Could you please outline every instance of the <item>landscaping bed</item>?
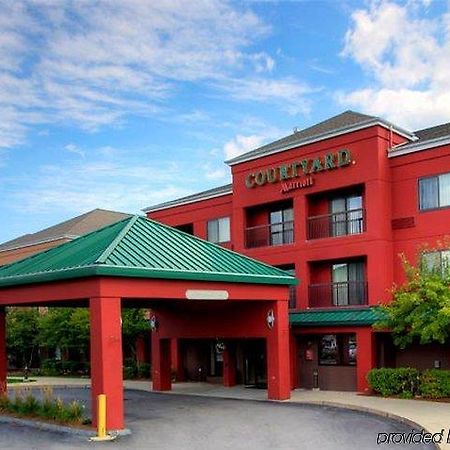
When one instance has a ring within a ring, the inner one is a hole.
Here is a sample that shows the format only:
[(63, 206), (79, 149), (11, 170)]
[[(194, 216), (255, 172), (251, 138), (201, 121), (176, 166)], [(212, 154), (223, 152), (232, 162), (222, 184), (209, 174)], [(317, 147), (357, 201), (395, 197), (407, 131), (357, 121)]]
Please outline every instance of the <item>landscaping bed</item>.
[(34, 396), (30, 388), (25, 388), (15, 389), (13, 395), (9, 396), (6, 394), (0, 395), (0, 414), (18, 418), (25, 418), (38, 421), (43, 420), (50, 423), (61, 425), (67, 425), (84, 428), (90, 423), (90, 419), (84, 418), (84, 408), (82, 404), (75, 400), (69, 403), (65, 403), (59, 398), (53, 396), (53, 389), (48, 387), (40, 389), (42, 399), (40, 399)]
[(370, 388), (377, 394), (384, 397), (389, 397), (405, 399), (413, 399), (428, 400), (444, 402), (450, 402), (450, 370), (430, 369), (421, 372), (413, 368), (381, 368), (379, 369), (373, 369), (368, 373), (367, 378)]

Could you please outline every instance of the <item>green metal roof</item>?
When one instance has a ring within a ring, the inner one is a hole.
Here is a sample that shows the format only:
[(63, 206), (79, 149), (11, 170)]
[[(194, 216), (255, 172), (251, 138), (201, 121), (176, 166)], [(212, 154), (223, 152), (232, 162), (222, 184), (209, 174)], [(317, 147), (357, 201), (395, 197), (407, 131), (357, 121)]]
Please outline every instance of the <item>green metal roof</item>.
[(72, 241), (5, 266), (0, 267), (0, 286), (10, 286), (92, 276), (112, 276), (233, 282), (259, 284), (268, 284), (289, 285), (296, 284), (297, 280), (286, 272), (216, 245), (155, 221), (139, 216), (134, 216), (82, 236)]
[(359, 308), (355, 309), (351, 308), (318, 310), (309, 310), (298, 312), (290, 313), (290, 324), (296, 326), (308, 327), (309, 326), (348, 326), (371, 325), (382, 318), (382, 310), (377, 307), (367, 307), (365, 308)]

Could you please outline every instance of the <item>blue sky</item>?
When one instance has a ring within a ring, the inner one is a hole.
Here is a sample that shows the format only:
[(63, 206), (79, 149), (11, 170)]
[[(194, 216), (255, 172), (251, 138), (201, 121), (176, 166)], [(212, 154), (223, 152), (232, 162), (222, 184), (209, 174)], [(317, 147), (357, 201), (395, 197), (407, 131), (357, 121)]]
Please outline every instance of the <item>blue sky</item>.
[(0, 242), (41, 229), (97, 207), (138, 213), (143, 207), (229, 182), (229, 171), (223, 160), (290, 133), (293, 127), (303, 128), (347, 109), (383, 116), (406, 128), (417, 129), (450, 121), (450, 10), (448, 1), (413, 0), (405, 1), (249, 1), (245, 2), (168, 0), (74, 1), (55, 0), (3, 1), (0, 11)]

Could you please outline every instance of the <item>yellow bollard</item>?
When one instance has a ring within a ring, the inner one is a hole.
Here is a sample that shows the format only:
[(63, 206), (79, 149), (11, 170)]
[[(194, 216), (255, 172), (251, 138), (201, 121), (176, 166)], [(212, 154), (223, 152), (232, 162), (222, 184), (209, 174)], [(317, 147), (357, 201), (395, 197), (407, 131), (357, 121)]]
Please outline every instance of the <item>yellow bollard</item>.
[(106, 436), (106, 395), (104, 394), (100, 394), (97, 398), (97, 437), (101, 438), (105, 438)]
[(107, 434), (106, 429), (106, 394), (99, 394), (97, 398), (97, 436), (89, 438), (92, 441), (105, 441), (114, 440), (117, 436), (112, 436)]

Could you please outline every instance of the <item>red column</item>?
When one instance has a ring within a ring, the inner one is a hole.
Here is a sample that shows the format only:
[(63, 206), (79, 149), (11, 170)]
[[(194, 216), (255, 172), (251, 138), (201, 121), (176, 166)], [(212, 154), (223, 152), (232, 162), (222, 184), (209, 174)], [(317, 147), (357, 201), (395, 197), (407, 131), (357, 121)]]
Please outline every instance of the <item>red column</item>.
[(177, 338), (171, 338), (170, 341), (171, 365), (171, 369), (176, 375), (176, 381), (181, 382), (179, 381), (184, 381), (184, 374), (183, 367), (182, 358), (179, 339)]
[(7, 365), (6, 342), (6, 313), (5, 308), (0, 308), (0, 394), (5, 393), (7, 389), (7, 383), (6, 379), (7, 375)]
[(164, 391), (171, 390), (171, 367), (170, 344), (170, 339), (160, 339), (156, 332), (152, 332), (152, 389), (155, 391)]
[(94, 427), (96, 423), (97, 396), (104, 393), (107, 398), (107, 411), (106, 424), (107, 430), (124, 429), (123, 381), (122, 370), (122, 341), (121, 318), (121, 298), (96, 297), (90, 299), (90, 335), (91, 343), (90, 350), (92, 386), (91, 390), (92, 400), (92, 420)]
[(369, 371), (376, 366), (375, 336), (371, 327), (365, 327), (357, 330), (356, 334), (357, 346), (357, 392), (366, 392), (369, 388), (366, 377)]
[(222, 355), (223, 357), (223, 385), (226, 387), (232, 387), (236, 385), (236, 352), (235, 347), (232, 343), (230, 344), (227, 343)]
[(290, 398), (290, 389), (291, 383), (290, 378), (289, 332), (288, 305), (288, 301), (275, 301), (272, 307), (275, 319), (274, 326), (269, 332), (267, 339), (268, 389), (268, 399), (283, 400)]
[(138, 364), (145, 363), (147, 362), (145, 356), (145, 342), (144, 337), (140, 336), (136, 338), (136, 360)]

